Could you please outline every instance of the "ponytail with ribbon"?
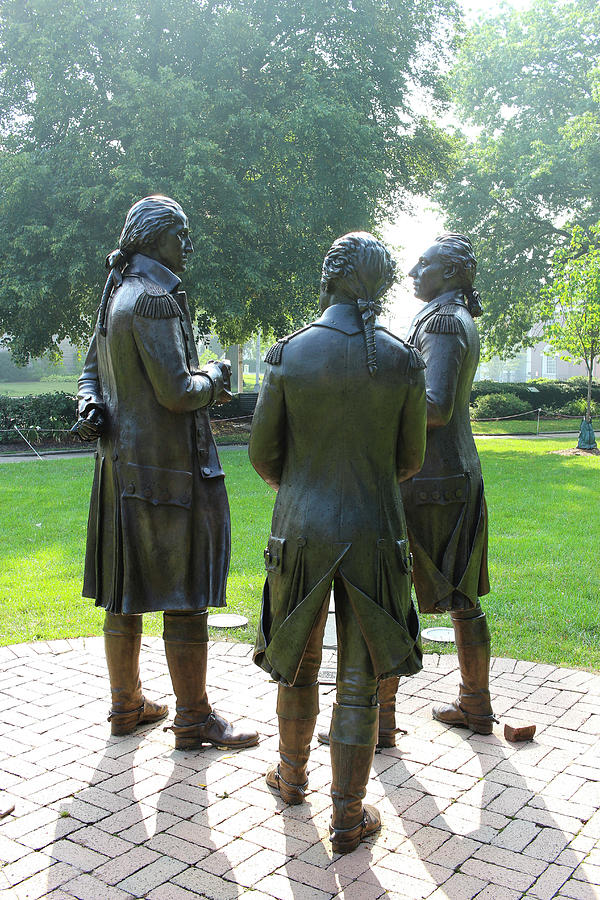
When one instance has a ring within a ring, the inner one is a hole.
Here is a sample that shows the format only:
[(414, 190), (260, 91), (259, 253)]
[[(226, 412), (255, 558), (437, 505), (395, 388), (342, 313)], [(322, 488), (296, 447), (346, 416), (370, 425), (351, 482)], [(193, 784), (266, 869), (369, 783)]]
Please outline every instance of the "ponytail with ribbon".
[(109, 301), (114, 290), (122, 284), (122, 271), (129, 261), (127, 253), (120, 249), (117, 249), (109, 254), (106, 258), (105, 263), (106, 268), (109, 269), (109, 274), (104, 287), (99, 308), (98, 321), (98, 330), (102, 336), (106, 336), (106, 315)]

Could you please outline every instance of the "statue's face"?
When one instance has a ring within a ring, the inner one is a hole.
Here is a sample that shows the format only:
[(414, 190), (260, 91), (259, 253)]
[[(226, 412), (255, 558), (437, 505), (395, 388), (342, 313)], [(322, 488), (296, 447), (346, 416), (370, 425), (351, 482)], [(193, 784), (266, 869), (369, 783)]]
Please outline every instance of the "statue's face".
[(427, 302), (432, 300), (452, 287), (452, 281), (455, 274), (455, 267), (444, 261), (440, 253), (440, 244), (434, 244), (422, 254), (408, 274), (414, 281), (414, 293), (417, 298)]
[(174, 273), (180, 273), (185, 271), (187, 264), (187, 258), (193, 251), (193, 246), (189, 236), (188, 221), (186, 215), (178, 215), (174, 224), (160, 234), (157, 240), (157, 250), (156, 259)]

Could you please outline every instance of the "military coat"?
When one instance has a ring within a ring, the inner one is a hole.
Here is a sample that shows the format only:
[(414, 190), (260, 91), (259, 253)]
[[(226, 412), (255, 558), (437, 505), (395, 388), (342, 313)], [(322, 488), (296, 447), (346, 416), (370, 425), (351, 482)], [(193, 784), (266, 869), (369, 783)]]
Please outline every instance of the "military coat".
[(427, 613), (470, 608), (477, 604), (478, 597), (489, 592), (487, 561), (487, 516), (481, 468), (470, 424), (469, 403), (473, 378), (479, 361), (479, 338), (477, 329), (460, 292), (455, 290), (442, 295), (425, 305), (413, 321), (408, 338), (421, 352), (427, 366), (426, 373), (428, 420), (427, 445), (424, 464), (420, 473), (401, 486), (414, 561), (413, 578), (420, 612)]
[(230, 556), (230, 518), (223, 473), (210, 428), (207, 409), (214, 396), (210, 378), (200, 372), (187, 302), (178, 277), (167, 268), (142, 254), (135, 254), (123, 274), (123, 281), (109, 302), (104, 329), (96, 327), (79, 383), (80, 410), (93, 401), (105, 404), (105, 429), (98, 443), (88, 525), (83, 594), (113, 613), (133, 614), (159, 610), (192, 610), (225, 605), (225, 588)]
[(328, 599), (333, 576), (341, 577), (378, 675), (412, 674), (421, 668), (418, 620), (410, 599), (410, 554), (398, 481), (420, 468), (424, 450), (426, 414), (423, 362), (416, 351), (381, 327), (376, 327), (377, 373), (369, 375), (362, 321), (355, 303), (332, 305), (316, 322), (275, 346), (267, 356), (268, 366), (254, 416), (249, 449), (251, 462), (262, 478), (278, 491), (265, 557), (267, 573), (254, 661), (281, 683), (293, 684), (316, 617)]

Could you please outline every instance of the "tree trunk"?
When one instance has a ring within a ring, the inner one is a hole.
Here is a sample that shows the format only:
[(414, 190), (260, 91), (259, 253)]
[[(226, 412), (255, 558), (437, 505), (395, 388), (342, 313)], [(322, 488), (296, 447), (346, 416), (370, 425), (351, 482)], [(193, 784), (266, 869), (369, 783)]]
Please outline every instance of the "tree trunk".
[(593, 365), (594, 361), (593, 357), (590, 357), (590, 365), (588, 368), (588, 377), (587, 396), (587, 400), (586, 421), (591, 423), (591, 395), (592, 387)]

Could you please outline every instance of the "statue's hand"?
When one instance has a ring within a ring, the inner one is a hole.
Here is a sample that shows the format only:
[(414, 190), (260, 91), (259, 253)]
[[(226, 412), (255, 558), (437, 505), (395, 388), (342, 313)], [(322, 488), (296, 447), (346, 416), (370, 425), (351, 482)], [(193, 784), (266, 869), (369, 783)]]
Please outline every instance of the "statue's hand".
[(105, 421), (101, 408), (95, 407), (90, 409), (86, 416), (81, 416), (71, 429), (71, 433), (75, 434), (79, 439), (85, 442), (91, 442), (95, 441), (103, 434)]
[(231, 386), (231, 363), (227, 360), (211, 360), (203, 367), (202, 372), (210, 378), (214, 388), (213, 404), (223, 404), (228, 402), (232, 399)]

